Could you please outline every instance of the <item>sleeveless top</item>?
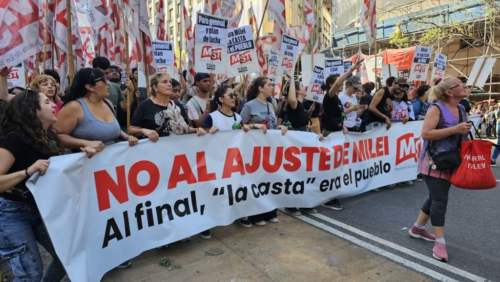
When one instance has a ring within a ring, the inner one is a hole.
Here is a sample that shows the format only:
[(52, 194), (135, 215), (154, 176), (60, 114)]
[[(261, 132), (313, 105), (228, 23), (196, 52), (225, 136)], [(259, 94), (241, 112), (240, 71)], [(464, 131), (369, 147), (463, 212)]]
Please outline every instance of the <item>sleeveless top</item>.
[[(418, 169), (420, 173), (434, 177), (450, 180), (452, 170), (437, 170), (431, 169), (429, 174), (429, 164), (430, 158), (427, 152), (427, 148), (429, 141), (425, 141), (422, 147), (419, 158), (418, 165)], [(459, 150), (458, 144), (458, 140), (463, 141), (467, 141), (467, 134), (457, 135), (452, 135), (438, 140), (434, 140), (434, 146), (435, 154), (447, 151)], [(429, 109), (434, 106), (439, 107), (441, 114), (440, 119), (436, 128), (437, 129), (442, 129), (452, 127), (459, 123), (459, 117), (454, 116), (447, 106), (440, 102), (438, 102), (431, 105)], [(465, 112), (465, 108), (459, 103), (458, 108), (462, 115), (462, 122), (466, 122), (467, 118)]]
[[(121, 130), (116, 118), (115, 118), (113, 122), (108, 123), (100, 121), (93, 116), (83, 98), (76, 99), (81, 105), (83, 109), (84, 113), (83, 119), (76, 127), (70, 135), (76, 138), (81, 139), (92, 141), (101, 141), (107, 146), (115, 143), (115, 140), (118, 139), (121, 133)], [(107, 103), (106, 101), (103, 102)]]

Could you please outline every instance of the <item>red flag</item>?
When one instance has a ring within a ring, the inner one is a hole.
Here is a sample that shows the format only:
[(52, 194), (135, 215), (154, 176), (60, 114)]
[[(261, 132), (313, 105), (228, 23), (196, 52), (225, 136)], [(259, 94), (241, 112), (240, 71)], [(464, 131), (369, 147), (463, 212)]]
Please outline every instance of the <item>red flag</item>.
[(204, 0), (204, 10), (203, 12), (207, 14), (211, 14), (217, 16), (221, 16), (221, 8), (218, 0)]
[(372, 46), (375, 40), (376, 36), (377, 27), (376, 18), (376, 0), (363, 0), (363, 3), (360, 18), (360, 23), (363, 28), (364, 29), (369, 46)]
[(188, 85), (194, 85), (194, 76), (197, 74), (194, 70), (194, 38), (192, 29), (191, 18), (190, 18), (186, 7), (183, 0), (181, 0), (181, 7), (183, 7), (184, 39), (185, 37), (184, 41), (186, 45), (185, 48), (187, 54), (188, 60), (188, 69), (187, 73), (186, 78)]
[(274, 21), (275, 26), (277, 25), (282, 32), (285, 32), (287, 27), (286, 20), (285, 0), (269, 0), (268, 7), (268, 13), (273, 16), (275, 23)]
[[(267, 68), (265, 68), (266, 61), (264, 55), (263, 48), (261, 40), (257, 39), (255, 43), (256, 50), (257, 54), (258, 62), (261, 70), (261, 74), (265, 76), (267, 75)], [(249, 24), (252, 25), (252, 29), (254, 34), (254, 36), (258, 38), (257, 29), (258, 29), (256, 19), (252, 5), (249, 10), (249, 15), (250, 19), (249, 20)]]

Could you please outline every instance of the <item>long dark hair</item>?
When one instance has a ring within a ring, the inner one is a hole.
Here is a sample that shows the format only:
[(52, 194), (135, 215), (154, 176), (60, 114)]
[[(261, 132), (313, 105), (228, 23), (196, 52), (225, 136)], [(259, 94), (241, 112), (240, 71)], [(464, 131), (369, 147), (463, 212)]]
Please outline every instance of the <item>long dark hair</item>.
[(210, 103), (210, 112), (213, 112), (217, 110), (222, 104), (219, 99), (219, 98), (223, 98), (228, 89), (232, 88), (229, 86), (220, 86), (215, 92), (214, 96)]
[(66, 104), (79, 98), (83, 98), (87, 93), (88, 91), (85, 86), (87, 83), (93, 86), (97, 85), (95, 80), (100, 78), (104, 78), (105, 76), (99, 69), (87, 68), (81, 68), (75, 75), (68, 94), (63, 97), (63, 100)]
[(0, 137), (5, 138), (12, 134), (20, 135), (23, 141), (28, 144), (33, 146), (38, 151), (50, 156), (60, 155), (64, 153), (64, 149), (62, 144), (55, 133), (53, 131), (44, 129), (40, 120), (37, 115), (37, 110), (41, 110), (39, 94), (38, 92), (30, 90), (26, 90), (26, 92), (15, 96), (6, 106), (3, 114), (0, 118)]
[(246, 103), (256, 98), (260, 92), (259, 87), (263, 87), (266, 84), (269, 79), (269, 78), (264, 76), (260, 76), (260, 77), (255, 78), (251, 84), (249, 89), (248, 91)]

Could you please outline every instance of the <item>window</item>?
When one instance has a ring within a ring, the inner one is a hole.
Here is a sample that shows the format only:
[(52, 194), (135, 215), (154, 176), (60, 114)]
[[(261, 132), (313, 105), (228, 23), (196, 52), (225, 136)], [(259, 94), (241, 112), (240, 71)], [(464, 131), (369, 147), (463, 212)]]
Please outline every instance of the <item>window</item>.
[(173, 11), (173, 9), (169, 9), (169, 20), (174, 18)]

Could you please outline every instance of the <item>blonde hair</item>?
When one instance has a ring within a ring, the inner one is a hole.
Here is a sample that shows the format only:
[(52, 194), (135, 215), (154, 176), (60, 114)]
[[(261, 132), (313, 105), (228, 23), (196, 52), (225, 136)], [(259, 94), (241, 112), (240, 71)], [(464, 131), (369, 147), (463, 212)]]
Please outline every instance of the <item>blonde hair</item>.
[(162, 77), (166, 75), (170, 77), (171, 76), (167, 73), (163, 72), (159, 72), (154, 75), (153, 76), (150, 81), (151, 93), (151, 94), (154, 98), (156, 96), (156, 92), (153, 86), (157, 86)]
[(55, 93), (53, 98), (55, 103), (59, 102), (60, 99), (58, 94), (59, 92), (59, 88), (58, 90), (57, 84), (54, 78), (50, 76), (46, 75), (37, 75), (33, 80), (31, 84), (31, 89), (38, 91), (40, 91), (40, 86), (47, 81), (54, 83)]
[(438, 84), (432, 87), (428, 90), (428, 98), (429, 102), (436, 102), (434, 101), (442, 102), (446, 102), (448, 98), (445, 93), (445, 92), (455, 85), (453, 85), (453, 80), (457, 78), (453, 77), (447, 77), (443, 79), (438, 83)]

